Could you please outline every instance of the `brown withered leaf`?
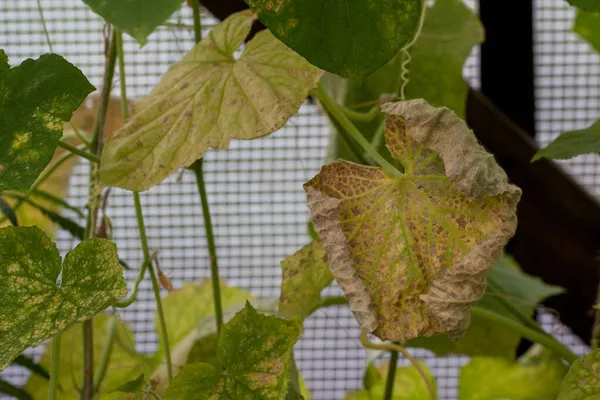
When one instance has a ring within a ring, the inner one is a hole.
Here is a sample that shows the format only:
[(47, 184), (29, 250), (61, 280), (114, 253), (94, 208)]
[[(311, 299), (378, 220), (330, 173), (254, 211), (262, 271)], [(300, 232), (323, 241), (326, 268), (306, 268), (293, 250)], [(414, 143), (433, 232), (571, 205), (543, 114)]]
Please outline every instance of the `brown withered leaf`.
[(342, 288), (361, 327), (382, 339), (403, 342), (411, 338), (443, 333), (458, 341), (469, 325), (469, 306), (484, 293), (487, 272), (500, 256), (503, 247), (516, 229), (516, 206), (520, 196), (520, 189), (508, 183), (506, 174), (495, 162), (494, 158), (482, 148), (464, 122), (447, 108), (434, 108), (421, 99), (382, 105), (382, 109), (386, 114), (386, 141), (391, 154), (403, 164), (406, 173), (400, 177), (393, 177), (380, 168), (364, 166), (340, 160), (324, 166), (319, 174), (304, 185), (314, 224), (326, 253), (326, 259), (336, 279)]

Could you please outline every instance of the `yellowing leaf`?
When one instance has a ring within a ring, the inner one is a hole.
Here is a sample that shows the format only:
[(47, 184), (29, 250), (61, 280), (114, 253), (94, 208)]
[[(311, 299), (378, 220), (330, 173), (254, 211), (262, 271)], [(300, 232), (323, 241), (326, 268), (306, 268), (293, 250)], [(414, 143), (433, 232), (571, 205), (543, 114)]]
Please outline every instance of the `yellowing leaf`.
[(387, 145), (394, 158), (402, 162), (406, 173), (396, 178), (379, 168), (359, 165), (339, 160), (324, 166), (319, 174), (305, 185), (314, 225), (324, 247), (327, 261), (336, 279), (342, 288), (361, 327), (383, 339), (402, 342), (420, 335), (427, 336), (443, 333), (456, 340), (462, 336), (469, 324), (469, 306), (485, 292), (486, 273), (500, 256), (503, 247), (516, 228), (515, 208), (520, 196), (520, 189), (508, 183), (504, 172), (478, 143), (466, 124), (447, 108), (435, 108), (421, 100), (385, 104), (382, 109), (387, 115), (386, 135)]
[(575, 361), (568, 372), (560, 388), (560, 393), (557, 400), (600, 400), (600, 350), (596, 349), (585, 356)]
[(222, 149), (228, 147), (230, 139), (255, 139), (276, 131), (297, 111), (311, 89), (318, 81), (322, 72), (279, 41), (268, 31), (259, 32), (247, 45), (239, 59), (234, 58), (234, 54), (248, 34), (255, 17), (249, 10), (232, 14), (168, 71), (150, 95), (136, 107), (137, 112), (127, 125), (107, 141), (102, 159), (101, 178), (107, 184), (138, 191), (145, 190), (159, 183), (177, 169), (189, 165), (202, 156), (207, 148)]
[(333, 278), (328, 266), (324, 259), (325, 254), (322, 245), (316, 240), (313, 241), (294, 254), (281, 262), (283, 279), (282, 277), (281, 292), (279, 310), (281, 314), (287, 317), (297, 316), (302, 319), (306, 317), (319, 300), (321, 291), (331, 283)]

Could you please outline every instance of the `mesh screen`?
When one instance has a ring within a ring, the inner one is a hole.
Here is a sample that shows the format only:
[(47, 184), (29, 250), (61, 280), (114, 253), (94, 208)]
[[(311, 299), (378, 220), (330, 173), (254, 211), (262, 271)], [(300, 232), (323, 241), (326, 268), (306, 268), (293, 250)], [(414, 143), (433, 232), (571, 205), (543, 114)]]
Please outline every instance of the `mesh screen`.
[[(318, 171), (324, 158), (328, 135), (327, 122), (313, 105), (306, 103), (282, 130), (263, 139), (252, 141), (233, 141), (229, 150), (206, 153), (205, 171), (216, 236), (222, 278), (230, 285), (246, 288), (255, 296), (275, 297), (279, 295), (280, 261), (309, 241), (306, 225), (309, 218), (302, 185)], [(539, 139), (544, 143), (563, 130), (584, 127), (596, 117), (598, 105), (598, 58), (569, 31), (572, 14), (560, 1), (539, 0), (537, 8), (536, 35), (538, 117)], [(194, 176), (185, 170), (142, 195), (151, 247), (160, 251), (161, 266), (177, 287), (185, 281), (199, 281), (209, 276), (209, 265), (200, 206)], [(361, 387), (366, 355), (358, 341), (359, 330), (347, 307), (332, 307), (318, 312), (306, 321), (304, 335), (295, 349), (298, 365), (315, 399), (333, 400)], [(80, 2), (68, 0), (41, 0), (54, 50), (81, 68), (94, 85), (101, 86), (104, 57), (102, 22)], [(128, 95), (135, 99), (147, 94), (165, 71), (193, 45), (192, 30), (165, 26), (158, 29), (142, 49), (129, 38), (125, 38)], [(36, 0), (1, 0), (0, 5), (0, 46), (6, 50), (12, 65), (17, 65), (26, 58), (36, 58), (48, 50), (40, 22)], [(134, 268), (126, 274), (130, 283), (134, 280), (141, 257), (132, 196), (127, 191), (113, 190), (109, 210), (120, 255)], [(137, 348), (144, 353), (156, 350), (156, 336), (154, 332), (154, 303), (149, 281), (141, 286), (140, 300), (120, 314), (134, 328)], [(436, 358), (426, 351), (415, 350), (414, 355), (425, 361), (436, 377), (441, 399), (456, 399), (459, 368), (469, 360), (463, 357)], [(600, 165), (597, 158), (580, 158), (568, 164), (570, 170), (595, 193), (600, 193)], [(84, 208), (87, 196), (87, 165), (81, 162), (73, 176), (69, 202)], [(582, 353), (585, 349), (548, 314), (542, 313), (544, 325)], [(465, 67), (465, 76), (473, 86), (478, 86), (478, 52), (476, 48)], [(27, 371), (11, 366), (0, 376), (19, 385), (27, 380)], [(191, 11), (185, 7), (170, 19), (174, 24), (192, 24)], [(63, 254), (75, 245), (68, 233), (58, 232), (57, 241)], [(205, 13), (203, 17), (204, 35), (216, 21)], [(340, 295), (339, 287), (331, 287), (326, 294)], [(41, 346), (28, 352), (37, 356), (43, 351)]]

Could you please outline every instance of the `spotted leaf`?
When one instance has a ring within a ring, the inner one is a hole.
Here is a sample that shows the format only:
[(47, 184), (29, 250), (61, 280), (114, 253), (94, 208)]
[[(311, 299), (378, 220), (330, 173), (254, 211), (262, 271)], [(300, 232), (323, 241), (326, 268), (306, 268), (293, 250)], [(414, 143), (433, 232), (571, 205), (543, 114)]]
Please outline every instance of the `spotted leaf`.
[(589, 354), (577, 360), (571, 367), (562, 384), (558, 400), (600, 400), (600, 350), (596, 349)]
[[(119, 262), (115, 245), (107, 240), (95, 238), (84, 241), (66, 255), (63, 264), (55, 244), (38, 227), (8, 227), (0, 229), (0, 342), (0, 370), (24, 350), (41, 342), (63, 331), (73, 324), (90, 318), (117, 300), (126, 295), (126, 287)], [(60, 275), (62, 283), (57, 284)]]
[(487, 271), (493, 267), (507, 241), (516, 229), (516, 205), (520, 197), (520, 189), (509, 184), (505, 173), (478, 143), (466, 124), (447, 108), (435, 108), (421, 100), (385, 104), (387, 145), (393, 157), (402, 163), (405, 173), (393, 175), (377, 167), (369, 167), (339, 160), (324, 166), (319, 174), (305, 185), (314, 225), (324, 247), (327, 261), (337, 281), (342, 288), (361, 327), (383, 339), (403, 342), (411, 338), (443, 333), (458, 341), (469, 325), (469, 306), (484, 293)]

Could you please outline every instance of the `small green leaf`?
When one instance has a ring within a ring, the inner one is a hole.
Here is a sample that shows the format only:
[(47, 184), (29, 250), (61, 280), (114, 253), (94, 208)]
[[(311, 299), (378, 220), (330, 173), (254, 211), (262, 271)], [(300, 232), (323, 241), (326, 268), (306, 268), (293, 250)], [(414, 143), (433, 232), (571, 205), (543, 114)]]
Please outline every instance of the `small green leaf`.
[[(406, 367), (397, 367), (391, 400), (430, 400), (431, 398), (425, 382), (413, 365)], [(388, 363), (383, 363), (377, 368), (370, 363), (365, 372), (365, 381), (369, 382), (369, 386), (362, 390), (345, 396), (345, 400), (378, 400), (384, 398), (388, 367)], [(425, 364), (421, 363), (421, 366), (424, 370), (430, 382), (434, 382), (431, 373)]]
[(559, 159), (568, 159), (582, 154), (593, 153), (600, 154), (600, 120), (589, 127), (582, 130), (565, 132), (546, 147), (538, 151), (533, 158), (533, 162), (542, 158)]
[(425, 22), (421, 34), (414, 46), (410, 48), (411, 61), (408, 66), (409, 72), (408, 76), (410, 80), (406, 88), (406, 99), (417, 98), (422, 98), (435, 106), (444, 106), (453, 110), (460, 117), (464, 119), (468, 86), (463, 77), (463, 66), (473, 47), (484, 40), (484, 30), (477, 16), (460, 0), (437, 0), (432, 8), (427, 11)]
[(0, 190), (27, 191), (44, 168), (51, 161), (63, 131), (62, 121), (69, 121), (73, 113), (94, 88), (88, 81), (80, 70), (56, 54), (46, 54), (35, 60), (27, 59), (17, 67), (10, 69), (5, 51), (0, 50)]
[(231, 139), (253, 139), (267, 135), (281, 128), (299, 108), (310, 90), (318, 81), (322, 72), (281, 43), (268, 31), (259, 32), (247, 45), (239, 58), (233, 56), (248, 34), (255, 19), (254, 15), (247, 10), (232, 15), (218, 25), (180, 61), (171, 67), (148, 97), (136, 106), (136, 112), (130, 122), (108, 139), (102, 156), (101, 179), (107, 184), (138, 191), (145, 190), (160, 182), (179, 168), (188, 166), (201, 157), (209, 147), (217, 150), (227, 148)]
[[(488, 282), (493, 283), (498, 290), (492, 292), (488, 286), (485, 293), (474, 305), (479, 307), (502, 315), (512, 319), (519, 320), (500, 302), (501, 298), (511, 303), (525, 315), (531, 316), (536, 305), (548, 297), (562, 293), (562, 288), (546, 284), (538, 278), (524, 274), (509, 256), (503, 256), (488, 274)], [(511, 330), (501, 325), (482, 319), (476, 315), (471, 315), (471, 322), (465, 335), (462, 339), (455, 343), (445, 336), (421, 337), (408, 341), (406, 346), (424, 348), (432, 351), (439, 356), (444, 356), (450, 354), (462, 354), (470, 356), (493, 356), (514, 359), (517, 347), (521, 338)], [(490, 343), (495, 343), (491, 347)]]
[[(513, 362), (502, 358), (484, 357), (476, 357), (468, 364), (462, 367), (460, 374), (459, 393), (459, 400), (484, 400), (499, 399), (522, 400), (556, 400), (562, 380), (567, 372), (567, 368), (560, 359), (555, 357), (551, 351), (543, 349), (538, 355), (526, 357), (518, 362)], [(539, 351), (539, 348), (535, 347), (531, 351)], [(581, 397), (575, 397), (579, 400), (585, 400)]]
[(600, 54), (600, 12), (586, 12), (578, 9), (576, 16), (575, 22), (573, 27), (573, 31), (581, 36), (585, 40)]
[(600, 349), (596, 349), (587, 355), (577, 360), (571, 367), (560, 388), (560, 392), (558, 400), (600, 400)]
[(128, 393), (132, 394), (140, 392), (143, 388), (146, 381), (146, 377), (144, 373), (141, 373), (138, 377), (125, 383), (110, 391), (111, 393), (115, 392)]
[[(67, 254), (61, 269), (61, 259), (55, 244), (37, 227), (8, 227), (0, 229), (0, 312), (0, 370), (4, 369), (16, 356), (29, 347), (34, 346), (64, 330), (76, 322), (88, 319), (119, 299), (126, 295), (126, 287), (119, 262), (115, 245), (107, 240), (95, 238), (84, 241)], [(57, 286), (57, 278), (61, 275), (62, 284)]]
[(281, 294), (280, 299), (279, 310), (282, 315), (286, 317), (296, 317), (304, 319), (320, 299), (321, 291), (333, 281), (333, 276), (327, 264), (324, 259), (324, 251), (321, 245), (317, 240), (313, 241), (294, 254), (281, 262), (282, 274)]
[(142, 45), (144, 45), (148, 36), (161, 24), (169, 18), (173, 13), (181, 8), (182, 0), (154, 0), (150, 3), (145, 0), (83, 0), (95, 13), (99, 15), (107, 21), (133, 37)]
[[(100, 391), (102, 400), (123, 400), (123, 393), (114, 393), (113, 389), (125, 384), (142, 374), (149, 376), (153, 367), (151, 360), (144, 356), (136, 353), (133, 333), (124, 321), (119, 319), (109, 364)], [(79, 400), (82, 383), (81, 371), (83, 370), (83, 336), (82, 324), (76, 324), (62, 333), (61, 355), (59, 368), (60, 400)], [(101, 313), (92, 318), (94, 345), (94, 356), (94, 370), (99, 369), (100, 356), (106, 343), (108, 327), (111, 319), (118, 317), (105, 313)], [(48, 396), (48, 380), (32, 375), (27, 382), (25, 387), (36, 400), (45, 400)], [(39, 363), (45, 367), (50, 368), (52, 355), (52, 341), (48, 341)]]
[(600, 3), (596, 0), (567, 0), (567, 2), (573, 6), (585, 11), (592, 12), (600, 12)]
[(396, 55), (411, 38), (418, 24), (422, 6), (420, 0), (380, 0), (358, 1), (335, 0), (331, 1), (313, 0), (245, 0), (250, 7), (257, 12), (259, 18), (277, 38), (318, 67), (333, 73), (358, 81), (364, 79), (382, 67)]
[(184, 366), (168, 387), (164, 400), (187, 400), (193, 398), (251, 400), (269, 399), (278, 400), (284, 398), (287, 392), (289, 380), (289, 372), (292, 349), (302, 330), (300, 323), (294, 320), (289, 321), (271, 316), (265, 316), (258, 313), (248, 302), (245, 308), (223, 327), (219, 338), (218, 357), (222, 370), (210, 364), (203, 363), (189, 364)]

